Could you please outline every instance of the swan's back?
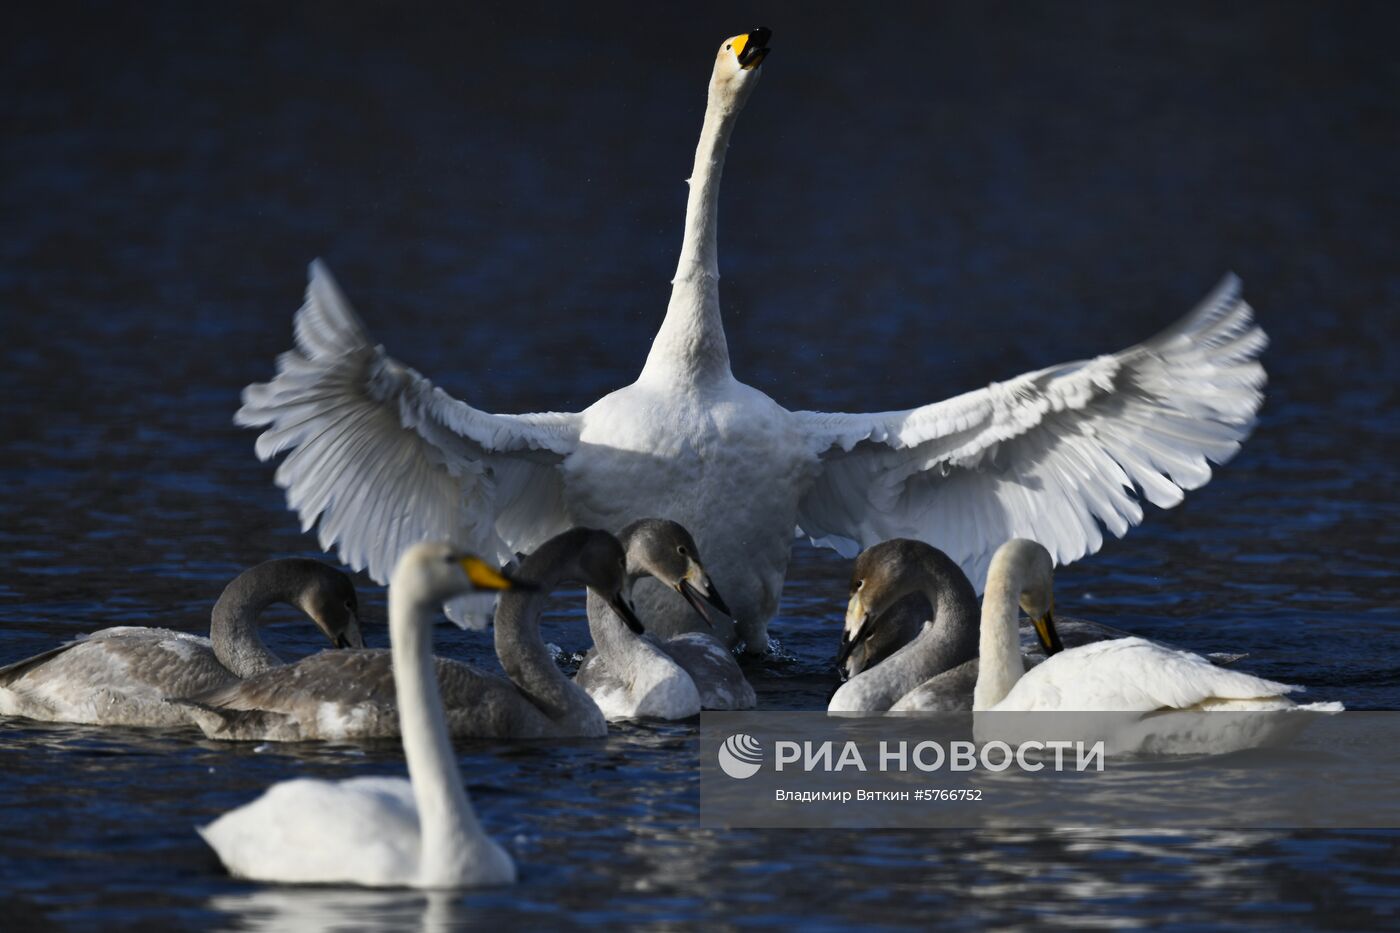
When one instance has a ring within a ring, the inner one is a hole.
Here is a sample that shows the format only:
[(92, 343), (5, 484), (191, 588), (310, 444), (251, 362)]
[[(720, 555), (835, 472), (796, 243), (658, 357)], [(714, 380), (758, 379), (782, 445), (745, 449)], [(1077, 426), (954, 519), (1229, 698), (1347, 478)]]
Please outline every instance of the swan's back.
[(313, 779), (298, 779), (275, 784), (256, 800), (222, 816), (198, 831), (235, 876), (294, 883), (343, 883), (373, 886), (411, 885), (418, 877), (420, 829), (411, 783), (401, 778), (371, 777), (335, 782)]
[(585, 691), (609, 722), (639, 718), (682, 719), (697, 715), (701, 709), (701, 698), (696, 685), (686, 671), (653, 643), (640, 638), (627, 658), (608, 657), (596, 649), (590, 652), (576, 674), (573, 682)]
[(660, 643), (657, 646), (689, 675), (699, 693), (702, 708), (709, 710), (739, 710), (755, 708), (757, 704), (755, 691), (744, 675), (733, 654), (716, 638), (705, 633), (692, 632), (680, 635)]
[(17, 715), (39, 720), (125, 726), (167, 727), (188, 726), (188, 712), (165, 702), (165, 696), (222, 689), (238, 680), (216, 660), (209, 639), (174, 630), (133, 627), (116, 627), (105, 629), (0, 669), (0, 715)]
[(1276, 706), (1280, 698), (1301, 688), (1267, 680), (1239, 671), (1218, 667), (1199, 655), (1167, 648), (1136, 636), (1087, 644), (1060, 652), (1024, 674), (995, 710), (1128, 711), (1147, 712), (1164, 709), (1189, 709), (1203, 706), (1218, 705), (1218, 701), (1264, 700)]
[[(324, 651), (293, 664), (217, 689), (180, 698), (208, 738), (268, 741), (303, 741), (398, 737), (400, 733), (390, 651), (378, 649)], [(536, 738), (556, 734), (557, 728), (506, 679), (462, 663), (438, 658), (436, 666), (449, 732), (455, 736)]]

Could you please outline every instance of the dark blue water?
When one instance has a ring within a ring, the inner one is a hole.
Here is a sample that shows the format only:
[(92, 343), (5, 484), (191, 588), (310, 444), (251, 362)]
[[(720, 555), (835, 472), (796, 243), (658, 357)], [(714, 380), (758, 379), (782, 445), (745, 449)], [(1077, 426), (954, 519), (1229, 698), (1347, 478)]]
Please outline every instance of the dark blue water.
[[(1398, 440), (1400, 78), (1387, 5), (939, 5), (912, 19), (895, 10), (709, 4), (706, 11), (481, 4), (455, 9), (325, 5), (44, 5), (9, 14), (0, 64), (0, 303), (4, 432), (0, 479), (0, 659), (18, 658), (79, 632), (124, 622), (199, 630), (225, 580), (269, 556), (315, 552), (231, 417), (241, 386), (272, 373), (313, 256), (326, 257), (379, 340), (449, 390), (489, 411), (576, 410), (636, 375), (665, 305), (708, 70), (717, 41), (760, 20), (775, 29), (772, 54), (734, 138), (724, 185), (721, 245), (725, 315), (737, 374), (792, 408), (880, 410), (923, 403), (1048, 363), (1116, 349), (1156, 332), (1233, 268), (1272, 338), (1269, 397), (1254, 437), (1210, 485), (1058, 578), (1063, 609), (1204, 651), (1248, 651), (1247, 668), (1363, 709), (1400, 708), (1400, 514), (1394, 480)], [(196, 739), (11, 722), (0, 724), (0, 881), (7, 919), (79, 928), (431, 928), (458, 920), (590, 925), (713, 921), (836, 928), (877, 924), (1375, 928), (1400, 924), (1400, 837), (1392, 833), (1003, 834), (718, 832), (698, 829), (695, 726), (622, 727), (606, 741), (547, 746), (462, 743), (463, 767), (487, 824), (523, 865), (522, 883), (507, 890), (436, 896), (273, 889), (229, 880), (190, 828), (288, 776), (399, 772), (395, 746), (257, 750)], [(814, 708), (825, 702), (847, 568), (834, 554), (799, 548), (774, 633), (784, 652), (751, 671), (767, 708)], [(546, 634), (568, 650), (586, 643), (579, 601), (560, 601)], [(486, 662), (487, 640), (441, 630), (442, 653)], [(274, 635), (288, 652), (313, 647), (290, 614)], [(370, 616), (383, 619), (383, 592), (361, 581)]]

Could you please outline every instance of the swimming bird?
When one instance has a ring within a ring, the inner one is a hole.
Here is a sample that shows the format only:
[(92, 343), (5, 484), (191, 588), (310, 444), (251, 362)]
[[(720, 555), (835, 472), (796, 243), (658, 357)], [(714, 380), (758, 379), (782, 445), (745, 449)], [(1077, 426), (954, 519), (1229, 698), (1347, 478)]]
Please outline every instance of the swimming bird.
[[(594, 700), (609, 721), (637, 718), (684, 719), (698, 714), (701, 709), (752, 709), (756, 704), (755, 694), (730, 650), (713, 636), (702, 632), (683, 633), (664, 640), (631, 632), (604, 602), (590, 592), (588, 599), (589, 628), (595, 644), (573, 678)], [(711, 618), (707, 605), (723, 613), (728, 609), (701, 564), (698, 547), (684, 527), (667, 519), (642, 519), (627, 526), (617, 535), (627, 554), (627, 569), (630, 583), (647, 576), (678, 592), (704, 621)]]
[(364, 647), (358, 621), (358, 601), (352, 582), (344, 573), (317, 561), (293, 558), (268, 561), (243, 572), (227, 585), (212, 610), (209, 638), (171, 629), (124, 626), (102, 629), (0, 669), (0, 715), (22, 716), (38, 720), (115, 726), (174, 727), (190, 725), (188, 712), (163, 702), (166, 695), (226, 688), (246, 678), (264, 675), (275, 678), (283, 663), (264, 643), (257, 632), (260, 614), (272, 604), (285, 602), (303, 611), (336, 647)]
[[(494, 622), (495, 649), (506, 676), (453, 660), (435, 659), (447, 727), (453, 735), (500, 738), (595, 737), (607, 735), (606, 721), (593, 700), (560, 671), (539, 633), (539, 616), (552, 589), (565, 581), (581, 581), (637, 632), (642, 629), (624, 595), (625, 559), (621, 545), (608, 532), (575, 528), (548, 541), (520, 562), (513, 575), (520, 584), (501, 594)], [(180, 698), (208, 738), (284, 742), (397, 737), (400, 733), (391, 651), (371, 650), (321, 653), (304, 659), (274, 677), (253, 677), (228, 687)], [(476, 581), (490, 586), (496, 572), (474, 557), (465, 563)]]
[[(1287, 696), (1302, 689), (1215, 665), (1201, 656), (1136, 637), (1097, 640), (1065, 649), (1053, 619), (1053, 562), (1048, 551), (1036, 542), (1015, 538), (999, 548), (992, 560), (978, 627), (977, 666), (972, 672), (971, 710), (997, 712), (1047, 711), (1153, 713), (1161, 711), (1284, 710), (1296, 706)], [(882, 680), (897, 682), (892, 692), (902, 697), (892, 709), (968, 708), (935, 705), (930, 687), (942, 684), (944, 696), (967, 689), (968, 667), (964, 665), (928, 681), (907, 688), (896, 681), (916, 664), (908, 658), (932, 652), (918, 646), (946, 620), (937, 619), (912, 643), (875, 668), (846, 683), (844, 690), (891, 667)], [(857, 639), (862, 626), (907, 591), (914, 566), (886, 560), (857, 582), (848, 607), (847, 628)], [(1027, 613), (1047, 659), (1027, 671), (1022, 654), (1017, 605)], [(966, 606), (953, 626), (959, 639), (966, 637)], [(1303, 708), (1329, 712), (1342, 709), (1340, 704), (1311, 704)], [(848, 703), (839, 707), (845, 711), (882, 708)], [(922, 703), (909, 701), (909, 692), (917, 688), (924, 694)], [(928, 585), (929, 572), (916, 585)], [(891, 566), (906, 572), (891, 574)]]
[[(970, 710), (978, 672), (979, 608), (973, 587), (961, 569), (945, 554), (922, 541), (895, 539), (869, 547), (858, 556), (852, 571), (846, 620), (836, 661), (846, 680), (829, 701), (828, 711), (924, 710), (929, 711)], [(1060, 619), (1056, 628), (1071, 646), (1130, 636), (1125, 631), (1083, 619)], [(1019, 642), (1029, 664), (1039, 663), (1045, 656), (1029, 621), (1019, 629)], [(910, 626), (917, 609), (924, 609), (924, 621)]]
[[(666, 313), (638, 378), (578, 413), (490, 414), (451, 397), (375, 343), (320, 261), (312, 264), (305, 302), (295, 317), (295, 348), (281, 357), (274, 380), (246, 388), (236, 423), (262, 429), (255, 452), (264, 461), (286, 453), (274, 476), (307, 530), (319, 521), (319, 543), (382, 581), (405, 546), (423, 537), (444, 538), (503, 560), (577, 524), (617, 531), (642, 516), (664, 516), (680, 522), (694, 535), (734, 615), (714, 620), (715, 636), (764, 652), (796, 533), (852, 558), (861, 547), (899, 536), (929, 541), (952, 556), (979, 588), (995, 547), (1013, 536), (1035, 537), (1063, 564), (1098, 550), (1106, 529), (1119, 537), (1144, 517), (1138, 493), (1158, 507), (1172, 507), (1234, 455), (1252, 427), (1266, 376), (1257, 360), (1267, 341), (1230, 275), (1194, 311), (1159, 335), (1124, 351), (1043, 369), (920, 408), (870, 414), (791, 411), (734, 376), (722, 323), (716, 234), (721, 173), (736, 121), (760, 76), (772, 33), (758, 27), (725, 40), (717, 50), (690, 184), (681, 249)], [(664, 638), (705, 628), (675, 591), (643, 579), (634, 598), (652, 633)]]
[[(1159, 710), (1279, 710), (1296, 706), (1287, 695), (1303, 691), (1301, 687), (1269, 681), (1240, 671), (1219, 667), (1201, 656), (1135, 637), (1095, 642), (1063, 650), (1053, 620), (1053, 561), (1047, 549), (1033, 541), (1015, 538), (998, 549), (991, 564), (982, 613), (979, 646), (980, 667), (974, 695), (973, 710), (1017, 711), (1060, 710), (1153, 712)], [(1030, 617), (1049, 659), (1029, 671), (1024, 670), (1016, 636), (1017, 603)], [(1341, 704), (1325, 703), (1307, 705), (1322, 711), (1341, 710)]]
[(444, 599), (483, 587), (511, 587), (509, 579), (442, 543), (419, 543), (404, 552), (389, 587), (389, 622), (396, 697), (409, 778), (365, 777), (334, 781), (304, 778), (276, 783), (257, 799), (223, 815), (198, 831), (233, 875), (254, 880), (287, 883), (349, 884), (380, 887), (449, 888), (512, 884), (517, 879), (513, 859), (483, 830), (463, 786), (446, 724), (432, 653), (431, 615)]

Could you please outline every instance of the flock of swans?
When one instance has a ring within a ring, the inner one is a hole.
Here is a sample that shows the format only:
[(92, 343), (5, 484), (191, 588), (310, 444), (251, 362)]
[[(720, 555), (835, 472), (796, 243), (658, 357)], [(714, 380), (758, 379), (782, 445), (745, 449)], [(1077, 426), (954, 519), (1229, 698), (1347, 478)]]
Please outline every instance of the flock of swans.
[[(832, 713), (919, 710), (1140, 712), (1291, 708), (1295, 690), (1099, 624), (1054, 619), (1051, 568), (1097, 550), (1101, 524), (1120, 536), (1144, 514), (1133, 492), (1170, 507), (1236, 451), (1262, 399), (1264, 337), (1230, 278), (1181, 322), (1130, 350), (1041, 370), (918, 409), (865, 415), (790, 411), (733, 377), (720, 316), (716, 240), (719, 182), (729, 138), (769, 48), (766, 28), (728, 38), (718, 49), (689, 193), (684, 238), (669, 307), (640, 377), (581, 412), (493, 416), (452, 398), (376, 346), (323, 265), (314, 263), (295, 338), (271, 382), (247, 387), (237, 421), (260, 428), (258, 457), (287, 454), (275, 474), (293, 509), (347, 565), (389, 585), (389, 651), (364, 648), (354, 587), (341, 571), (311, 560), (270, 561), (237, 577), (214, 606), (209, 639), (164, 629), (110, 628), (0, 669), (0, 714), (113, 726), (195, 727), (210, 739), (288, 742), (400, 737), (410, 778), (285, 781), (199, 831), (234, 875), (275, 881), (450, 887), (511, 883), (517, 874), (512, 858), (486, 834), (470, 805), (452, 748), (452, 738), (603, 737), (614, 720), (690, 718), (703, 709), (750, 709), (759, 703), (736, 654), (765, 652), (795, 533), (856, 558), (837, 659), (844, 681), (827, 706)], [(493, 637), (499, 672), (432, 655), (431, 625), (442, 606), (461, 625), (480, 594), (497, 594)], [(563, 582), (583, 583), (592, 649), (570, 679), (539, 635), (540, 611)], [(256, 634), (259, 613), (275, 601), (297, 606), (333, 646), (288, 664), (271, 653)]]

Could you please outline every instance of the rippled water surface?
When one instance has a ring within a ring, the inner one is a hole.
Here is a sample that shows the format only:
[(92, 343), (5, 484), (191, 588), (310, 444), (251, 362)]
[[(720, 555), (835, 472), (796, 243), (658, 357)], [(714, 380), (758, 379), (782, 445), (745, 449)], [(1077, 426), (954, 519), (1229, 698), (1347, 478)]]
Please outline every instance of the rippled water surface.
[[(0, 660), (17, 659), (77, 633), (124, 622), (200, 630), (225, 580), (268, 556), (316, 553), (231, 418), (241, 386), (270, 375), (313, 256), (326, 257), (376, 336), (397, 356), (487, 411), (575, 410), (636, 375), (665, 305), (708, 66), (717, 40), (760, 19), (775, 29), (773, 51), (729, 151), (721, 231), (723, 298), (736, 373), (790, 407), (859, 411), (909, 407), (1052, 362), (1117, 349), (1156, 332), (1234, 268), (1271, 337), (1269, 398), (1254, 437), (1210, 485), (1059, 576), (1059, 606), (1202, 651), (1248, 651), (1247, 669), (1365, 709), (1400, 708), (1400, 510), (1395, 501), (1400, 284), (1394, 153), (1400, 149), (1400, 79), (1388, 6), (932, 6), (918, 21), (851, 10), (710, 5), (705, 11), (476, 5), (470, 10), (343, 5), (43, 5), (9, 21), (0, 102), (0, 384), (6, 421), (0, 469)], [(13, 721), (0, 724), (0, 881), (6, 921), (82, 928), (412, 929), (468, 919), (587, 925), (727, 921), (737, 926), (1004, 925), (1375, 928), (1400, 924), (1400, 837), (1393, 832), (1096, 834), (718, 832), (698, 829), (695, 725), (622, 726), (603, 742), (460, 745), (463, 768), (487, 825), (523, 866), (514, 888), (450, 895), (276, 889), (229, 880), (191, 828), (287, 776), (401, 772), (396, 746), (267, 749), (205, 742), (191, 734), (139, 734)], [(774, 634), (782, 652), (750, 670), (767, 708), (820, 708), (829, 692), (846, 564), (831, 553), (798, 547)], [(571, 652), (585, 645), (581, 600), (566, 598), (550, 613), (546, 637)], [(439, 629), (441, 653), (488, 663), (485, 638)], [(289, 613), (271, 636), (288, 653), (314, 647)], [(368, 616), (383, 620), (383, 592), (361, 579)]]

